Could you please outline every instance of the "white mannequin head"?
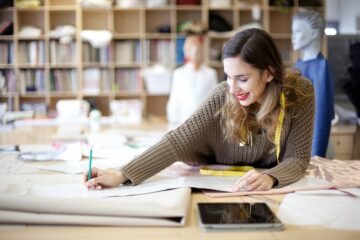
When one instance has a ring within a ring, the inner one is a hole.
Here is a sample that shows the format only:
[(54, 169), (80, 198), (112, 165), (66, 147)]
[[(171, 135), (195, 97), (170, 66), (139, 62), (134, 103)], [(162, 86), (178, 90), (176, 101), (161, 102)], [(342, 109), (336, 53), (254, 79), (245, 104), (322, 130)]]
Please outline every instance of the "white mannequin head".
[(325, 24), (323, 19), (319, 13), (314, 11), (302, 11), (293, 16), (292, 31), (292, 39), (293, 49), (297, 51), (297, 50), (304, 51), (304, 55), (307, 59), (316, 57), (320, 51), (321, 39), (323, 35)]

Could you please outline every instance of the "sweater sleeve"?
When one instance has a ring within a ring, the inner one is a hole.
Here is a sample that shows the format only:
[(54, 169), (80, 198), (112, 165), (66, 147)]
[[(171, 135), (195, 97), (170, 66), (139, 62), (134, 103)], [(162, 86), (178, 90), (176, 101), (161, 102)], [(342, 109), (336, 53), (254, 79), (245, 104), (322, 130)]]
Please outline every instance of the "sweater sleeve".
[(209, 133), (209, 128), (214, 121), (212, 121), (216, 112), (217, 106), (220, 102), (219, 92), (225, 88), (225, 84), (221, 83), (214, 89), (207, 99), (191, 117), (176, 129), (166, 134), (160, 141), (129, 163), (120, 169), (124, 176), (128, 178), (133, 185), (138, 184), (159, 172), (173, 163), (177, 161), (196, 162), (200, 161), (202, 154), (206, 159), (207, 150), (210, 152), (209, 148), (206, 148), (207, 142), (206, 134)]
[[(264, 173), (268, 174), (277, 179), (277, 186), (280, 187), (290, 184), (300, 179), (304, 174), (308, 166), (310, 160), (311, 154), (312, 136), (313, 132), (314, 114), (315, 103), (313, 93), (312, 96), (307, 98), (292, 110), (291, 117), (290, 129), (286, 139), (283, 140), (280, 156), (280, 163), (276, 166), (264, 172)], [(306, 93), (310, 93), (314, 91), (311, 82), (306, 80), (304, 86), (303, 86)], [(283, 133), (281, 137), (284, 137)]]

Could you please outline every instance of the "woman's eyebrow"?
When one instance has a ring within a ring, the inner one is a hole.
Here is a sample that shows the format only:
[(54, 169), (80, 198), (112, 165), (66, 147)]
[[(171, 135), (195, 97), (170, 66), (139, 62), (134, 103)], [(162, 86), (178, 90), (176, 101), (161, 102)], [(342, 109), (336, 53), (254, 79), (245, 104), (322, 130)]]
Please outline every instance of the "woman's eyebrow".
[(238, 74), (240, 75), (235, 75), (234, 78), (238, 78), (245, 77), (248, 75), (242, 74)]

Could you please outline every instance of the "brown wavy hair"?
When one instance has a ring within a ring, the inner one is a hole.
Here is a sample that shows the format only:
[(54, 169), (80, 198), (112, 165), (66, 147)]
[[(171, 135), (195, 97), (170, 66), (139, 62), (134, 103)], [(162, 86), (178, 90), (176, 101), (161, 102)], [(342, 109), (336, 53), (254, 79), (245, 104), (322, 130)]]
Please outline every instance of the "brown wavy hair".
[(262, 72), (266, 70), (273, 76), (273, 80), (268, 83), (263, 94), (262, 104), (255, 103), (246, 107), (242, 106), (234, 96), (228, 92), (225, 103), (219, 112), (221, 125), (226, 139), (246, 143), (250, 142), (249, 136), (256, 133), (260, 130), (264, 131), (270, 141), (274, 143), (274, 138), (278, 117), (280, 110), (280, 102), (279, 100), (281, 92), (284, 92), (286, 99), (286, 109), (303, 100), (308, 95), (298, 87), (299, 72), (285, 73), (283, 62), (279, 51), (270, 35), (265, 31), (258, 29), (249, 29), (236, 33), (225, 45), (223, 49), (223, 59), (228, 58), (238, 57), (255, 68)]

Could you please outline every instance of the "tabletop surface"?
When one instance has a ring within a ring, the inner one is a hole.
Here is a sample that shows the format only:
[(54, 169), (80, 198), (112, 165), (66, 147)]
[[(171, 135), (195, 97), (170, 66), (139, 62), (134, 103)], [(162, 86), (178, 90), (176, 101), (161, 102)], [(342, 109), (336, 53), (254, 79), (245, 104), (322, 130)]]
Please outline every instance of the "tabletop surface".
[[(303, 226), (285, 225), (285, 230), (281, 231), (257, 231), (255, 232), (231, 231), (207, 232), (201, 229), (198, 224), (197, 207), (197, 202), (266, 202), (276, 214), (285, 195), (258, 196), (252, 197), (247, 196), (243, 197), (211, 198), (199, 191), (193, 191), (191, 198), (191, 202), (186, 219), (186, 223), (184, 227), (101, 227), (79, 226), (23, 225), (0, 225), (0, 239), (34, 239), (38, 240), (43, 239), (80, 239), (84, 240), (97, 239), (145, 239), (149, 240), (154, 239), (227, 239), (296, 239), (360, 239), (360, 232), (331, 229), (314, 226)], [(53, 126), (45, 127), (23, 127), (7, 132), (0, 134), (0, 145), (15, 144), (23, 144), (48, 143), (52, 141), (54, 136), (58, 132), (58, 128)], [(127, 130), (136, 129), (162, 131), (166, 131), (166, 125), (157, 123), (145, 123), (140, 128), (130, 127), (126, 127)]]

